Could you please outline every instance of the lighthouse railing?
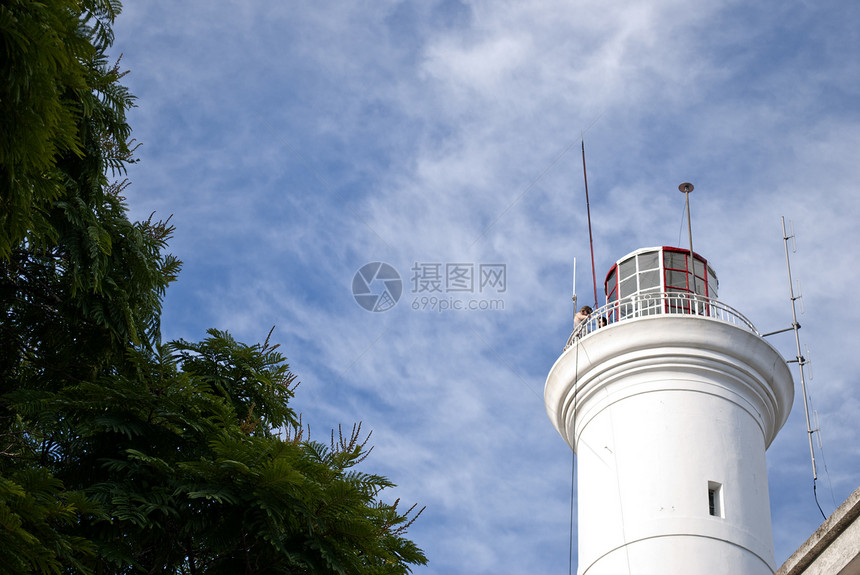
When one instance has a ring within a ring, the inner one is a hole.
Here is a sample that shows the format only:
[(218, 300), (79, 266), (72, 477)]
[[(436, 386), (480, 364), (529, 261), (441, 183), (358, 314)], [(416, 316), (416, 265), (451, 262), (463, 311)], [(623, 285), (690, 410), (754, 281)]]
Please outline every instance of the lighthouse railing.
[(597, 309), (585, 320), (576, 325), (567, 342), (565, 349), (573, 345), (576, 340), (583, 338), (599, 330), (625, 321), (661, 315), (686, 316), (710, 319), (736, 325), (759, 335), (759, 333), (751, 322), (737, 310), (715, 299), (688, 292), (652, 292), (650, 293), (641, 293), (612, 302)]

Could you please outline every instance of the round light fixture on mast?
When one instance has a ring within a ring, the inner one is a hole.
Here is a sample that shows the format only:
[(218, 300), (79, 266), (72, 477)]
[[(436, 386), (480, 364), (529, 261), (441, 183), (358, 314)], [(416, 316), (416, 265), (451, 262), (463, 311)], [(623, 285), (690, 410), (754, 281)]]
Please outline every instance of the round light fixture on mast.
[(689, 183), (683, 183), (679, 185), (679, 191), (683, 193), (687, 194), (693, 191), (694, 188), (693, 184)]

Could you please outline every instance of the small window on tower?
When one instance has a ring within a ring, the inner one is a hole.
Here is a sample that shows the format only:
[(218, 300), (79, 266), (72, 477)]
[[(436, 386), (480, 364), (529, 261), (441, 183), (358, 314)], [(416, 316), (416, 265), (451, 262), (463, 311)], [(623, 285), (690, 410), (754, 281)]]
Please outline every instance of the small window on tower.
[(716, 482), (708, 481), (708, 495), (709, 515), (717, 517), (724, 517), (723, 506), (722, 485)]

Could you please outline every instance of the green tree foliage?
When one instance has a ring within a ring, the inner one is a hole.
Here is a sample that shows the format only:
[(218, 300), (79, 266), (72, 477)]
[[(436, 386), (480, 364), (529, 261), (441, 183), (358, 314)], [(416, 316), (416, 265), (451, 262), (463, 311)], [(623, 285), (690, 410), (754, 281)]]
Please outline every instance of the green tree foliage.
[(125, 114), (134, 101), (120, 82), (122, 74), (107, 58), (118, 1), (7, 0), (0, 4), (0, 329), (0, 573), (173, 573), (402, 574), (427, 558), (404, 534), (417, 514), (380, 500), (380, 491), (392, 485), (385, 477), (361, 472), (356, 466), (370, 453), (359, 425), (323, 444), (304, 437), (301, 421), (291, 405), (297, 381), (283, 357), (269, 342), (250, 346), (235, 341), (227, 332), (210, 331), (205, 341), (161, 343), (159, 324), (164, 291), (178, 273), (181, 262), (164, 251), (173, 228), (165, 221), (130, 222), (122, 195), (126, 182), (109, 182), (108, 175), (122, 174), (134, 151)]
[[(0, 6), (0, 52), (3, 62), (0, 78), (0, 223), (0, 255), (8, 257), (12, 246), (24, 238), (39, 246), (55, 238), (47, 209), (56, 208), (55, 201), (76, 187), (79, 194), (98, 189), (94, 184), (103, 181), (105, 166), (118, 171), (131, 156), (128, 139), (130, 132), (124, 113), (130, 103), (129, 93), (117, 80), (117, 67), (109, 66), (105, 51), (113, 40), (110, 26), (119, 10), (119, 3), (111, 0), (51, 0), (43, 2), (28, 0), (5, 0)], [(97, 238), (103, 247), (108, 237)]]

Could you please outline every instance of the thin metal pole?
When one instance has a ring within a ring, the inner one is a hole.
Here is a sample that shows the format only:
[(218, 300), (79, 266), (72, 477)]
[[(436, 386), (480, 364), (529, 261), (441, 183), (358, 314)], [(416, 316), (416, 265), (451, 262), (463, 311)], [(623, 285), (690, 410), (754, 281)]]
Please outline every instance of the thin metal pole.
[(585, 160), (584, 137), (582, 140), (582, 150), (583, 172), (585, 183), (585, 192), (586, 196), (587, 212), (591, 258), (594, 295), (594, 309), (598, 308), (597, 298), (596, 277), (594, 253), (593, 245), (592, 228), (590, 214), (590, 206), (587, 183), (586, 164)]
[(817, 481), (817, 475), (812, 436), (814, 432), (811, 427), (806, 386), (805, 382), (804, 367), (806, 360), (802, 355), (799, 334), (800, 325), (797, 321), (796, 306), (795, 301), (799, 298), (795, 296), (793, 289), (793, 283), (791, 274), (788, 241), (792, 236), (787, 236), (784, 217), (781, 217), (782, 223), (783, 235), (790, 292), (790, 296), (792, 307), (792, 327), (795, 336), (796, 350), (796, 360), (799, 366), (801, 388), (802, 390), (809, 447), (813, 476), (813, 482)]
[(680, 191), (685, 194), (686, 200), (686, 207), (688, 223), (689, 246), (690, 258), (690, 268), (692, 272), (693, 284), (693, 293), (697, 295), (697, 290), (695, 266), (691, 225), (691, 218), (689, 198), (689, 194), (693, 191), (694, 187), (691, 183), (682, 183), (679, 187)]

